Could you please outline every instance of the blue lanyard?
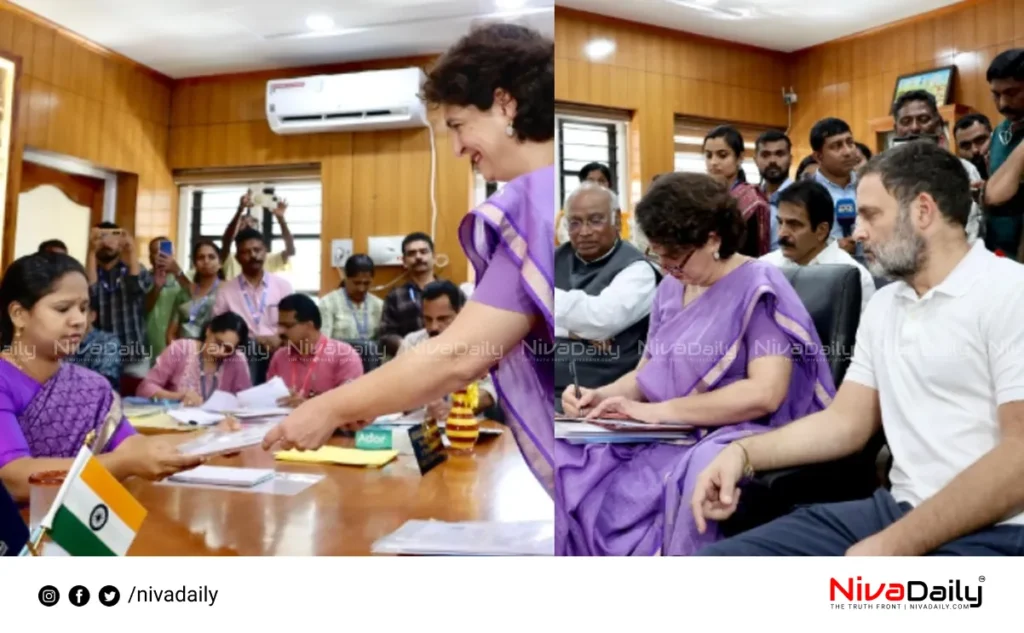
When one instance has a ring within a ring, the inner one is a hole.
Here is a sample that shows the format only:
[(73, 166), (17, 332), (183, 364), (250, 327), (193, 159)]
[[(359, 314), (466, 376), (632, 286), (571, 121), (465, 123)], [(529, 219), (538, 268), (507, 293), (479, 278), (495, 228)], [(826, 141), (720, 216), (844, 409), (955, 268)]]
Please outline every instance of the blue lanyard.
[[(219, 366), (212, 379), (211, 389), (207, 390), (206, 383), (206, 376), (203, 365), (202, 353), (201, 352), (197, 354), (200, 382), (200, 386), (201, 396), (204, 402), (216, 391), (219, 385)], [(205, 346), (205, 341), (203, 343)]]
[(254, 329), (259, 327), (263, 315), (266, 309), (268, 294), (268, 285), (265, 277), (263, 281), (263, 290), (261, 299), (258, 308), (254, 306), (252, 300), (242, 276), (238, 276), (239, 285), (251, 316), (252, 316), (255, 325)]
[(417, 299), (416, 294), (413, 288), (411, 286), (408, 288), (409, 298), (410, 296), (410, 301), (414, 303), (418, 303)]
[(369, 324), (368, 303), (365, 298), (362, 304), (362, 321), (360, 324), (359, 314), (346, 291), (342, 290), (346, 301), (356, 323), (357, 331), (360, 339), (365, 340), (370, 339)]
[(216, 279), (214, 285), (206, 295), (200, 299), (194, 299), (189, 310), (189, 324), (194, 323), (200, 311), (214, 299), (221, 279)]

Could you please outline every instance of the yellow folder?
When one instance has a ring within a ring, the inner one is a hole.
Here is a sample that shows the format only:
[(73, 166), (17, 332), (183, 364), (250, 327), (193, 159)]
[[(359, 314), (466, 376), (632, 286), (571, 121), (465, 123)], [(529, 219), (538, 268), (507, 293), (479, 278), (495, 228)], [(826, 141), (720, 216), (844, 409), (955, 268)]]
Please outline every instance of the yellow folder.
[(329, 446), (325, 446), (315, 451), (300, 451), (296, 450), (282, 451), (275, 453), (275, 460), (308, 463), (331, 464), (371, 467), (381, 467), (395, 459), (398, 455), (397, 451), (367, 450)]

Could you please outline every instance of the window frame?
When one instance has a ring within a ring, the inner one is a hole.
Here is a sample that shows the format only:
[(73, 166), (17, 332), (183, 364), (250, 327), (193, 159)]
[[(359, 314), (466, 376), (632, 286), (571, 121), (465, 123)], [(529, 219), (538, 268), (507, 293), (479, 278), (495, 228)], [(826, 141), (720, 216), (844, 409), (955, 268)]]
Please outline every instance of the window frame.
[[(242, 190), (248, 185), (231, 182), (211, 182), (200, 185), (180, 186), (180, 194), (189, 196), (187, 203), (188, 220), (187, 227), (189, 238), (188, 251), (185, 255), (188, 262), (187, 268), (191, 268), (191, 250), (199, 240), (210, 240), (223, 251), (223, 230), (217, 235), (202, 234), (203, 193), (207, 189), (237, 187)], [(278, 182), (265, 182), (266, 186), (284, 187), (297, 184), (316, 184), (321, 193), (320, 216), (321, 233), (292, 233), (297, 254), (303, 242), (316, 242), (322, 246), (323, 211), (322, 194), (322, 182), (315, 180), (296, 181), (291, 179)], [(261, 220), (261, 233), (265, 243), (271, 248), (275, 240), (282, 240), (279, 226), (272, 212), (263, 208)], [(321, 293), (322, 261), (317, 272), (318, 281), (315, 288), (294, 288), (295, 292), (317, 296)], [(289, 260), (294, 264), (294, 256)], [(234, 247), (232, 243), (232, 256), (234, 253)]]
[(628, 183), (628, 155), (626, 150), (628, 141), (628, 121), (609, 113), (605, 116), (596, 113), (592, 115), (580, 114), (570, 111), (559, 111), (556, 106), (555, 125), (556, 200), (559, 209), (563, 209), (566, 197), (572, 192), (564, 190), (566, 177), (578, 176), (578, 170), (566, 170), (564, 130), (566, 123), (604, 128), (607, 135), (607, 159), (595, 161), (606, 164), (612, 174), (613, 186), (620, 200), (625, 200)]

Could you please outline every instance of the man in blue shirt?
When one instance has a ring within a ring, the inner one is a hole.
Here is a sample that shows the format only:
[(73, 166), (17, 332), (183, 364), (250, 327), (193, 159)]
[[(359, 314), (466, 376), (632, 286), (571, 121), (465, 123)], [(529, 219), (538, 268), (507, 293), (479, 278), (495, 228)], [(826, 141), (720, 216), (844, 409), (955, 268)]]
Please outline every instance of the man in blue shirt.
[(856, 219), (856, 179), (855, 168), (860, 158), (851, 129), (846, 122), (836, 118), (826, 118), (817, 122), (811, 130), (810, 141), (814, 156), (820, 166), (813, 178), (828, 190), (834, 202), (836, 214), (831, 236), (837, 239), (841, 248), (853, 255), (856, 251), (856, 244), (852, 236), (854, 223)]
[(789, 176), (792, 160), (791, 141), (786, 134), (778, 130), (767, 130), (756, 140), (754, 158), (762, 179), (760, 189), (771, 205), (770, 251), (778, 250), (778, 195), (793, 182)]
[(989, 171), (991, 175), (985, 186), (984, 199), (986, 206), (986, 246), (992, 251), (1000, 251), (1008, 257), (1021, 261), (1022, 214), (1024, 214), (1024, 190), (1020, 186), (1024, 173), (1024, 144), (1020, 143), (1024, 135), (1024, 49), (1010, 49), (999, 54), (989, 66), (986, 77), (998, 109), (1005, 118), (993, 131), (989, 147)]

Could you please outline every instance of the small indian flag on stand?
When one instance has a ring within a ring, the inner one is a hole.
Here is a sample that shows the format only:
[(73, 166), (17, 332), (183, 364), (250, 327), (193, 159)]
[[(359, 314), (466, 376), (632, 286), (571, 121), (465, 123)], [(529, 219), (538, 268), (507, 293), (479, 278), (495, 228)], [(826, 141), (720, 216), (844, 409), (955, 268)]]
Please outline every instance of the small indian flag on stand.
[(110, 472), (106, 470), (87, 447), (83, 447), (73, 463), (66, 479), (42, 525), (48, 531), (50, 538), (72, 556), (124, 556), (131, 545), (147, 514), (145, 509)]

